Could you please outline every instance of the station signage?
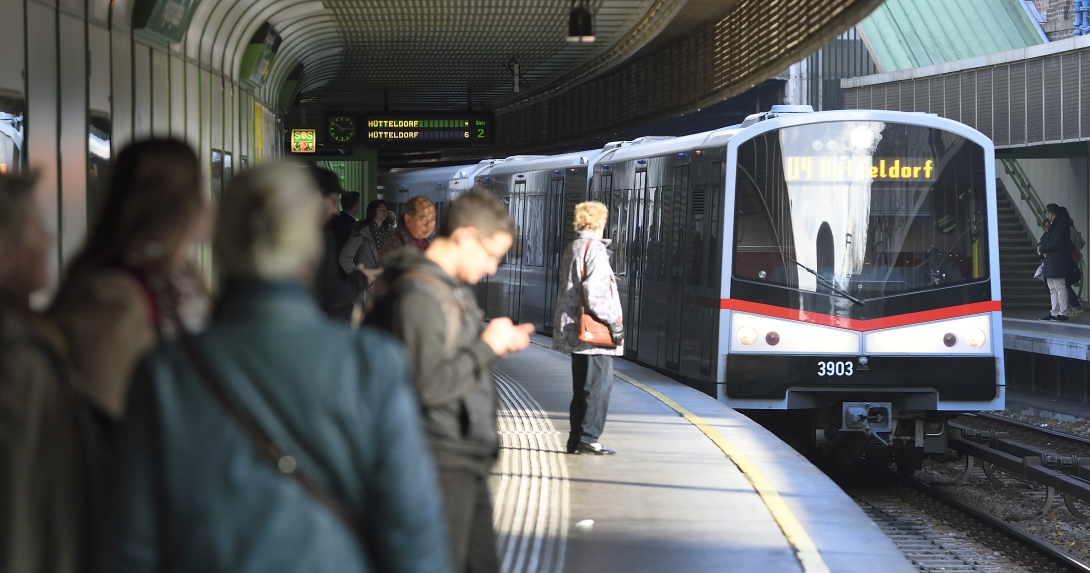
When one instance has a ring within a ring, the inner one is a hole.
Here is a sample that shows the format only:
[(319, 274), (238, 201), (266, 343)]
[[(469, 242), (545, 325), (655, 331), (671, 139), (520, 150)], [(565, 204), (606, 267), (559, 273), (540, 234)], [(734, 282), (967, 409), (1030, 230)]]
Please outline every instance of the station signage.
[(495, 119), (493, 114), (485, 112), (433, 112), (366, 112), (361, 119), (358, 140), (362, 146), (389, 147), (444, 148), (488, 147), (494, 141)]
[(291, 129), (291, 153), (314, 153), (316, 150), (316, 129), (297, 129)]
[(837, 183), (842, 182), (893, 181), (932, 182), (937, 180), (938, 170), (933, 159), (912, 158), (845, 157), (811, 156), (784, 156), (785, 177), (787, 181), (801, 181)]

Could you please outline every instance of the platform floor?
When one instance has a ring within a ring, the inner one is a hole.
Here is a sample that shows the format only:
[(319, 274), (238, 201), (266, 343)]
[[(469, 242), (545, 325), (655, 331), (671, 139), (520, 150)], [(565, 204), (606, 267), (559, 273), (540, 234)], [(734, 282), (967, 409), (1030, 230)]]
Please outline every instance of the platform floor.
[(1035, 311), (1015, 310), (1003, 312), (1004, 348), (1047, 355), (1084, 360), (1090, 360), (1090, 310), (1063, 323), (1037, 320), (1048, 311)]
[[(733, 572), (907, 572), (915, 570), (890, 541), (845, 493), (807, 460), (757, 424), (706, 395), (625, 360), (615, 359), (615, 371), (662, 394), (658, 397), (618, 377), (614, 383), (603, 443), (619, 452), (613, 456), (577, 456), (564, 454), (571, 394), (570, 358), (537, 345), (499, 363), (501, 458), (492, 476), (501, 559), (504, 572)], [(750, 461), (748, 477), (696, 424), (702, 420), (709, 431)], [(701, 419), (685, 418), (665, 403), (662, 397)], [(549, 345), (549, 338), (535, 337), (537, 344)], [(784, 530), (792, 533), (790, 544)]]

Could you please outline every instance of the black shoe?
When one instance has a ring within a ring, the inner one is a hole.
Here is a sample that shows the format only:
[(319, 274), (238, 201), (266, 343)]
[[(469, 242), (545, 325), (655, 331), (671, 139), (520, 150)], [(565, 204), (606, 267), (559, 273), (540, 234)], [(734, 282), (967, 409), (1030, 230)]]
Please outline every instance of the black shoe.
[(1051, 320), (1061, 322), (1065, 322), (1069, 320), (1068, 316), (1063, 315), (1059, 315), (1051, 318)]
[(1044, 321), (1050, 321), (1055, 320), (1055, 316), (1054, 318), (1051, 314), (1049, 315), (1047, 315), (1039, 319), (1039, 320)]
[(573, 453), (578, 454), (603, 455), (612, 455), (616, 453), (614, 450), (606, 449), (599, 443), (588, 443), (580, 442)]

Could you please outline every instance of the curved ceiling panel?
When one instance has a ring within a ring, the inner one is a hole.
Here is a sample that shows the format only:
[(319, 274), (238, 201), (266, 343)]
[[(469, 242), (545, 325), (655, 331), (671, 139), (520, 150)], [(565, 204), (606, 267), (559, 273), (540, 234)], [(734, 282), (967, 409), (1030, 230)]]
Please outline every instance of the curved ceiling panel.
[(467, 90), (472, 88), (475, 100), (488, 102), (513, 91), (514, 75), (509, 63), (517, 59), (526, 85), (546, 83), (607, 51), (645, 16), (656, 0), (590, 0), (598, 42), (592, 43), (570, 43), (565, 40), (570, 2), (528, 2), (524, 0), (449, 0), (442, 2), (399, 0), (364, 2), (357, 0), (325, 0), (345, 39), (345, 50), (339, 76), (311, 100), (318, 105), (349, 105), (367, 107), (382, 105), (387, 92), (398, 107), (464, 107)]

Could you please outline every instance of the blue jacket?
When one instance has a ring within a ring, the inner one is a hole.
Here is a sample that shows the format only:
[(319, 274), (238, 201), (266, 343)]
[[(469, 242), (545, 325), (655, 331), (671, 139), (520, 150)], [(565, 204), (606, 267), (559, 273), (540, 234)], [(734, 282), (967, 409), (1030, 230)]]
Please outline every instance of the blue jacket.
[(403, 352), (393, 339), (368, 328), (357, 332), (323, 318), (309, 293), (298, 284), (248, 282), (228, 284), (209, 329), (193, 341), (229, 392), (269, 434), (283, 442), (304, 473), (354, 511), (371, 535), (366, 550), (336, 516), (258, 454), (253, 443), (203, 385), (176, 344), (162, 345), (147, 356), (136, 371), (120, 438), (112, 522), (101, 540), (100, 570), (119, 573), (152, 571), (219, 572), (450, 572), (439, 493), (432, 460), (419, 426), (419, 416)]

